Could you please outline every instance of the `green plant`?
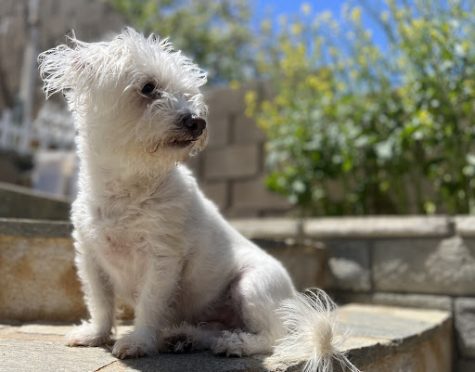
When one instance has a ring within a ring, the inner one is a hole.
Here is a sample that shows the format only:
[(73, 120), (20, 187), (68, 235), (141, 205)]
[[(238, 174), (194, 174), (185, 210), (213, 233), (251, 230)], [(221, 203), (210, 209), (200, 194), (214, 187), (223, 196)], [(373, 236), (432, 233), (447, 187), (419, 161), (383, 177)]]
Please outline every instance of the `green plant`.
[(387, 0), (384, 7), (378, 10), (367, 8), (379, 21), (388, 41), (387, 50), (381, 50), (374, 42), (370, 31), (362, 25), (362, 8), (350, 6), (344, 8), (343, 17), (348, 26), (344, 31), (329, 12), (313, 16), (307, 4), (302, 14), (281, 24), (277, 32), (267, 23), (263, 25), (265, 50), (257, 57), (260, 73), (269, 81), (275, 94), (272, 98), (262, 98), (255, 92), (249, 92), (246, 98), (248, 114), (255, 118), (268, 137), (267, 153), (269, 174), (266, 184), (273, 190), (288, 196), (307, 214), (455, 213), (467, 213), (475, 211), (475, 154), (473, 147), (475, 135), (475, 3), (454, 0), (418, 1), (410, 3)]
[(249, 50), (252, 37), (249, 24), (251, 14), (249, 5), (247, 0), (109, 0), (114, 7), (123, 14), (133, 26), (145, 33), (155, 32), (162, 37), (172, 36), (174, 47), (182, 50), (208, 71), (211, 83), (227, 82), (244, 79), (252, 75), (254, 68), (252, 54)]

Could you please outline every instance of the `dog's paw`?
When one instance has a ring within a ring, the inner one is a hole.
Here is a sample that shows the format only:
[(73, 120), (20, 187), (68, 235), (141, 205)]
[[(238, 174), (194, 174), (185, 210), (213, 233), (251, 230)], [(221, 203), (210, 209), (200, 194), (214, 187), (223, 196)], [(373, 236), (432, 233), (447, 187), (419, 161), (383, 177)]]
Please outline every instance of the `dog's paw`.
[(212, 348), (212, 352), (217, 355), (231, 357), (239, 357), (243, 356), (244, 352), (244, 346), (242, 341), (238, 334), (226, 331), (225, 331), (222, 336), (218, 338)]
[(157, 352), (157, 341), (156, 335), (151, 332), (145, 331), (134, 331), (124, 336), (117, 341), (116, 342), (112, 350), (112, 354), (116, 357), (120, 359), (133, 358), (137, 358), (142, 357), (146, 355), (151, 355)]
[(84, 323), (79, 326), (74, 327), (66, 336), (66, 344), (69, 346), (87, 346), (92, 347), (104, 345), (110, 341), (110, 331), (101, 330), (101, 328), (93, 324), (89, 323)]
[(185, 353), (193, 351), (193, 344), (192, 340), (190, 336), (185, 334), (178, 334), (167, 338), (163, 341), (166, 352), (179, 353)]

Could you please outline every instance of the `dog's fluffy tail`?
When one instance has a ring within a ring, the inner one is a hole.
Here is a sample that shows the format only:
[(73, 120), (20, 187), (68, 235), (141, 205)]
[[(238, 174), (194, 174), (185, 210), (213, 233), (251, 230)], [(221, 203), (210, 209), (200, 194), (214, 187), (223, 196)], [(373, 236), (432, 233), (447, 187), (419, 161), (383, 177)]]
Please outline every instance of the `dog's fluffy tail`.
[(266, 359), (266, 363), (271, 369), (280, 368), (305, 361), (303, 372), (332, 372), (334, 364), (339, 363), (343, 371), (359, 372), (340, 349), (344, 336), (336, 333), (335, 304), (324, 291), (319, 290), (298, 295), (294, 298), (285, 300), (277, 311), (286, 330), (286, 335), (278, 341), (271, 356)]

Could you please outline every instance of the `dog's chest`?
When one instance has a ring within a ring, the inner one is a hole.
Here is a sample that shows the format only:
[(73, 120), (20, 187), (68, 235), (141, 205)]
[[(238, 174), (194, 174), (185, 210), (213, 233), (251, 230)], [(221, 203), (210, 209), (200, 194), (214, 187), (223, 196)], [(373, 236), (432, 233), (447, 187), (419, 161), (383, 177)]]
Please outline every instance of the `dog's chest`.
[(125, 199), (123, 203), (117, 203), (105, 204), (97, 208), (97, 214), (95, 220), (97, 238), (100, 242), (97, 252), (103, 266), (115, 283), (116, 288), (126, 296), (131, 295), (141, 283), (144, 275), (147, 271), (153, 251), (157, 249), (153, 237), (158, 230), (157, 223), (159, 212), (151, 210), (142, 205), (138, 205), (130, 200), (127, 204)]

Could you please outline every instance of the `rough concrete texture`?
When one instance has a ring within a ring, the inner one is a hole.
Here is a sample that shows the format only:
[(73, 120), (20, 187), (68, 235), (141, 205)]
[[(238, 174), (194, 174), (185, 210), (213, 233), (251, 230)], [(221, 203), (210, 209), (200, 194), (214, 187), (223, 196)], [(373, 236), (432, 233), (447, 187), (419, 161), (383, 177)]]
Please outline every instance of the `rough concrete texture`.
[(257, 209), (266, 209), (270, 211), (273, 209), (281, 210), (290, 209), (291, 205), (287, 199), (281, 195), (272, 192), (261, 186), (266, 184), (263, 177), (257, 179), (240, 181), (239, 179), (232, 184), (231, 193), (234, 216), (241, 211), (245, 212)]
[(85, 312), (82, 297), (73, 262), (74, 253), (71, 239), (62, 237), (29, 237), (0, 235), (0, 280), (1, 284), (0, 299), (0, 319), (35, 320), (75, 320), (85, 316)]
[(371, 291), (369, 242), (362, 240), (345, 240), (333, 241), (325, 241), (328, 256), (327, 281), (329, 288), (337, 288), (342, 290)]
[(348, 305), (341, 308), (340, 313), (340, 318), (350, 331), (351, 337), (346, 345), (350, 351), (350, 355), (358, 367), (366, 372), (434, 372), (451, 371), (452, 361), (452, 329), (450, 316), (448, 312), (433, 310), (421, 310), (382, 306), (358, 305)]
[(205, 177), (210, 180), (246, 177), (250, 177), (255, 176), (258, 172), (259, 163), (258, 160), (259, 155), (258, 146), (254, 145), (229, 145), (224, 148), (211, 148), (204, 153), (205, 173)]
[(374, 276), (374, 285), (376, 290), (387, 291), (443, 294), (466, 295), (475, 294), (475, 244), (475, 240), (455, 236), (445, 239), (415, 239), (383, 240), (374, 242), (373, 260)]
[(475, 361), (473, 360), (459, 360), (457, 363), (456, 372), (471, 372), (475, 371)]
[(0, 239), (4, 236), (15, 236), (27, 238), (31, 237), (56, 238), (69, 238), (72, 230), (72, 226), (69, 222), (21, 219), (10, 219), (0, 218)]
[(342, 304), (355, 302), (360, 303), (391, 306), (408, 307), (412, 308), (431, 309), (450, 311), (452, 310), (452, 301), (451, 297), (438, 295), (414, 294), (405, 294), (385, 292), (367, 293), (348, 291), (334, 290), (330, 291), (332, 295), (338, 303)]
[(297, 219), (277, 218), (255, 219), (245, 218), (247, 219), (235, 219), (230, 221), (233, 226), (249, 239), (282, 239), (297, 238), (299, 234), (301, 225)]
[[(368, 372), (392, 372), (396, 371), (413, 372), (449, 372), (451, 364), (451, 348), (450, 343), (451, 331), (449, 314), (445, 312), (416, 310), (358, 305), (349, 305), (339, 310), (340, 329), (344, 327), (349, 328), (351, 333), (342, 347), (359, 368)], [(1, 370), (6, 372), (15, 371), (29, 372), (58, 371), (123, 371), (192, 372), (265, 371), (262, 358), (231, 358), (217, 357), (207, 353), (182, 354), (178, 355), (162, 354), (152, 357), (131, 360), (119, 361), (110, 354), (111, 346), (103, 348), (69, 348), (63, 345), (62, 335), (69, 330), (70, 326), (59, 325), (32, 324), (28, 325), (0, 325), (0, 346)], [(302, 366), (291, 366), (287, 371), (298, 371)], [(118, 326), (119, 334), (131, 328)]]
[(475, 358), (475, 298), (457, 298), (455, 301), (455, 325), (457, 333), (457, 340), (459, 351), (463, 357), (471, 358)]
[[(71, 225), (67, 223), (24, 220), (0, 220), (0, 282), (2, 286), (0, 293), (0, 319), (74, 321), (86, 316), (82, 295), (74, 267), (74, 252), (70, 235)], [(324, 285), (325, 259), (325, 251), (321, 246), (297, 244), (290, 244), (280, 241), (261, 240), (257, 243), (270, 254), (276, 256), (288, 270), (298, 289)]]
[(3, 183), (0, 183), (0, 217), (17, 218), (48, 219), (46, 220), (67, 220), (69, 216), (70, 205), (68, 200), (33, 191), (27, 188)]
[(475, 237), (475, 216), (456, 216), (454, 220), (455, 222), (456, 233), (464, 237)]
[(308, 237), (312, 237), (317, 239), (340, 238), (374, 238), (401, 237), (405, 238), (412, 237), (448, 236), (451, 232), (451, 227), (450, 220), (446, 217), (435, 217), (405, 216), (403, 217), (361, 217), (312, 219), (304, 222), (304, 234)]
[(325, 264), (326, 260), (326, 251), (322, 246), (316, 245), (292, 244), (286, 244), (282, 242), (263, 241), (259, 240), (255, 242), (270, 254), (278, 259), (288, 271), (297, 289), (302, 290), (311, 287), (325, 287), (326, 281), (326, 268)]

